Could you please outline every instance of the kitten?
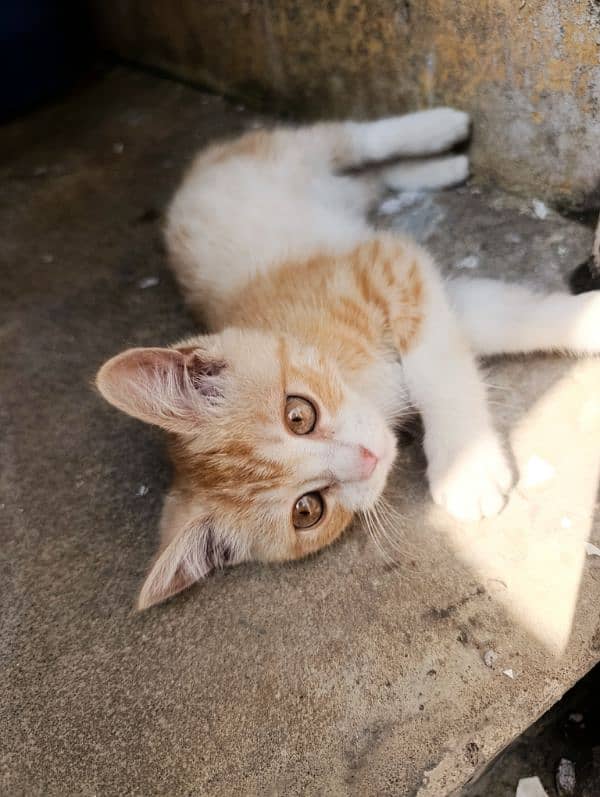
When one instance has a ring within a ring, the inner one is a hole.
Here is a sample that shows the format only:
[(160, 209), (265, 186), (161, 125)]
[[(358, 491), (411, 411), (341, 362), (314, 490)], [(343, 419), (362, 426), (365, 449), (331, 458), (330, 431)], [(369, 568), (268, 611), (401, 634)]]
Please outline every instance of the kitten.
[[(458, 279), (443, 283), (428, 253), (404, 237), (374, 230), (365, 214), (381, 189), (438, 188), (466, 180), (469, 162), (462, 154), (433, 158), (468, 137), (468, 115), (452, 109), (442, 108), (368, 123), (337, 123), (253, 133), (209, 148), (197, 157), (169, 208), (166, 236), (171, 263), (186, 299), (211, 330), (167, 348), (130, 349), (108, 361), (98, 373), (97, 387), (108, 401), (134, 417), (167, 430), (175, 475), (161, 521), (161, 548), (143, 586), (138, 604), (143, 609), (179, 592), (218, 567), (248, 560), (285, 561), (305, 556), (337, 539), (357, 512), (367, 512), (378, 503), (396, 454), (394, 423), (412, 404), (422, 413), (431, 497), (457, 518), (471, 522), (500, 512), (512, 483), (512, 473), (492, 425), (474, 355), (545, 350), (600, 352), (600, 294), (538, 296), (525, 288), (487, 279)], [(349, 176), (346, 170), (379, 162), (376, 173)], [(390, 165), (390, 160), (407, 156), (409, 162)]]

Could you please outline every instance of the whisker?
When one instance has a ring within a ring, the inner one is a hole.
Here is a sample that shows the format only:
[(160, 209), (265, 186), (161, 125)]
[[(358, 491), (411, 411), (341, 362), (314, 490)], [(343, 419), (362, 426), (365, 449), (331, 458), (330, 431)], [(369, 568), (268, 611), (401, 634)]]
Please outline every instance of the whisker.
[(402, 524), (402, 515), (382, 496), (374, 507), (362, 514), (370, 537), (374, 542), (380, 555), (390, 564), (397, 566), (403, 564), (402, 560), (406, 561), (410, 558), (406, 541), (397, 537), (393, 530), (400, 528)]

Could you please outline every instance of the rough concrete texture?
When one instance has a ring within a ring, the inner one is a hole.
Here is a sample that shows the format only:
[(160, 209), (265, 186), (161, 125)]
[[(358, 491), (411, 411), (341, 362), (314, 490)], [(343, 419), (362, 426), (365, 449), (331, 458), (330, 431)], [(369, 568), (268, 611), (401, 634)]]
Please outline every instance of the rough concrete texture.
[[(0, 792), (9, 795), (413, 795), (441, 797), (457, 790), (582, 675), (599, 657), (600, 558), (585, 555), (587, 536), (600, 545), (600, 527), (594, 519), (600, 450), (600, 362), (536, 358), (493, 363), (488, 368), (492, 405), (523, 474), (534, 454), (551, 463), (555, 472), (536, 486), (520, 485), (500, 518), (468, 527), (454, 523), (428, 499), (419, 444), (406, 442), (390, 488), (403, 517), (402, 553), (396, 566), (387, 565), (359, 526), (334, 547), (307, 561), (280, 567), (248, 565), (225, 571), (158, 609), (136, 615), (131, 607), (156, 543), (156, 523), (168, 473), (159, 434), (105, 406), (89, 385), (99, 363), (125, 346), (165, 344), (194, 330), (165, 265), (157, 219), (193, 151), (209, 139), (254, 123), (256, 118), (186, 87), (118, 70), (65, 102), (7, 127), (1, 133), (1, 424), (2, 622), (1, 635)], [(400, 217), (385, 217), (386, 225), (407, 224), (435, 250), (444, 269), (477, 262), (475, 269), (560, 288), (569, 269), (586, 257), (592, 232), (553, 214), (541, 222), (520, 199), (468, 189), (410, 199)], [(493, 668), (483, 662), (487, 650), (498, 653)]]
[(475, 121), (474, 164), (477, 177), (526, 194), (533, 193), (567, 205), (600, 204), (600, 6), (597, 0), (525, 0), (466, 0), (450, 3), (446, 0), (377, 0), (368, 3), (355, 0), (265, 0), (212, 0), (165, 3), (160, 0), (97, 0), (92, 4), (102, 40), (122, 57), (156, 67), (238, 97), (303, 116), (371, 116), (440, 104), (453, 104), (471, 112)]
[[(600, 793), (600, 693), (598, 689), (599, 665), (586, 676), (537, 722), (509, 746), (475, 783), (471, 784), (461, 792), (461, 797), (514, 797), (520, 779), (537, 776), (549, 797), (597, 797)], [(574, 790), (558, 789), (557, 774), (560, 762), (565, 759), (570, 762), (574, 770), (576, 786)]]

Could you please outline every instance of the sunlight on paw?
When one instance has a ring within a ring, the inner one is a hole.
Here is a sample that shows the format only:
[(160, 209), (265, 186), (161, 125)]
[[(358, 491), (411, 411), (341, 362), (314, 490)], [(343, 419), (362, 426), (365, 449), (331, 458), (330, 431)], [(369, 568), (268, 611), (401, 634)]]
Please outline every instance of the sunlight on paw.
[[(582, 361), (570, 366), (567, 374), (555, 382), (511, 425), (510, 444), (522, 477), (517, 488), (510, 493), (507, 505), (499, 516), (476, 524), (455, 523), (432, 511), (431, 518), (441, 533), (445, 533), (457, 555), (475, 573), (482, 584), (503, 583), (507, 588), (494, 591), (494, 599), (503, 606), (516, 623), (558, 657), (564, 652), (573, 634), (592, 634), (597, 622), (586, 594), (585, 584), (597, 562), (596, 550), (600, 550), (600, 539), (589, 538), (596, 505), (600, 467), (600, 417), (589, 412), (590, 397), (600, 394), (600, 362)], [(532, 377), (530, 389), (535, 392), (536, 381)], [(583, 413), (586, 423), (578, 422)]]
[(448, 468), (430, 469), (429, 476), (432, 496), (435, 502), (444, 508), (454, 517), (465, 522), (475, 521), (498, 514), (505, 504), (505, 496), (511, 485), (512, 479), (511, 473), (503, 453), (495, 437), (491, 438), (477, 444), (465, 452)]

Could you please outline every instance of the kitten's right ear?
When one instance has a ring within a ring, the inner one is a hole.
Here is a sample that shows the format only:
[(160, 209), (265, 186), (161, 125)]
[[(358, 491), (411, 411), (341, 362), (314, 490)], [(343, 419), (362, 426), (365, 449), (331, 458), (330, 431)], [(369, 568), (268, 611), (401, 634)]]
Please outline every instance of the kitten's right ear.
[(151, 348), (136, 348), (128, 350), (114, 357), (102, 366), (96, 378), (96, 386), (107, 401), (128, 414), (141, 420), (175, 432), (193, 432), (211, 404), (217, 402), (223, 395), (223, 371), (226, 367), (225, 361), (194, 345), (175, 349)]

